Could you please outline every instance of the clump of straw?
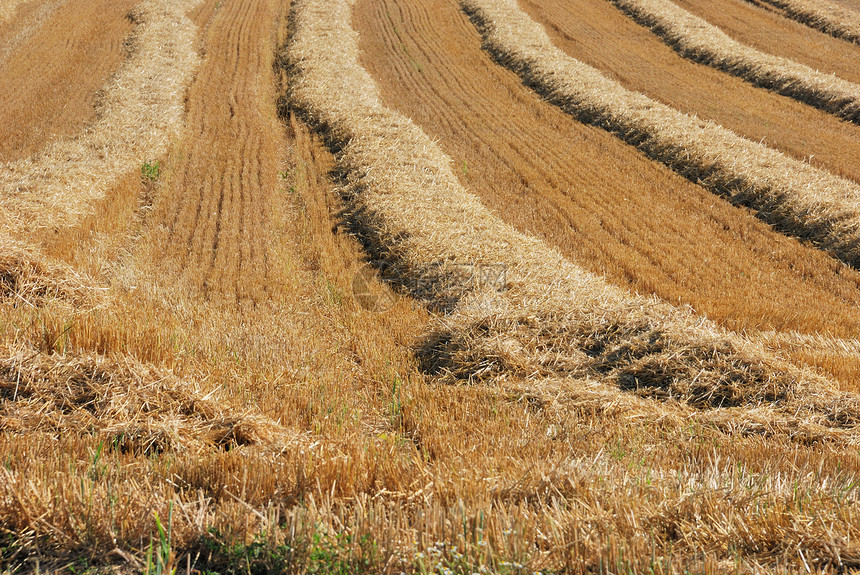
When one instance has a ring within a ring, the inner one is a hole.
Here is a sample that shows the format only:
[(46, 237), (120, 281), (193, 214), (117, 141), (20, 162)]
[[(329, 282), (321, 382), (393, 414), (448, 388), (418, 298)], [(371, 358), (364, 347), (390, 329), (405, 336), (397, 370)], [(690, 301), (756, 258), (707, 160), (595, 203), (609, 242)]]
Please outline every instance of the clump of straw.
[(8, 238), (0, 235), (0, 302), (7, 302), (14, 306), (41, 307), (49, 301), (59, 299), (80, 307), (92, 304), (97, 298), (98, 290), (91, 282), (67, 266), (58, 265), (49, 262), (35, 251)]
[(96, 434), (112, 448), (124, 452), (148, 454), (166, 451), (200, 452), (213, 449), (224, 450), (246, 445), (270, 447), (279, 451), (295, 439), (280, 426), (259, 415), (233, 412), (216, 398), (201, 395), (191, 382), (128, 357), (113, 359), (95, 355), (70, 356), (50, 355), (26, 349), (6, 349), (0, 360), (0, 432), (26, 434)]

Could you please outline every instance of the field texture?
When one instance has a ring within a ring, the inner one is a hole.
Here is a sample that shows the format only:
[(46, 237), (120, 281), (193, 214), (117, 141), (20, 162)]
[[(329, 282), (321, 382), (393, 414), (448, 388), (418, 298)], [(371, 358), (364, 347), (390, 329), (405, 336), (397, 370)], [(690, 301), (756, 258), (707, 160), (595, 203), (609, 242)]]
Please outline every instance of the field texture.
[(860, 8), (853, 0), (263, 0), (8, 0), (0, 5), (0, 465), (0, 568), (3, 572), (134, 573), (843, 573), (860, 568), (860, 95), (860, 48), (851, 36)]

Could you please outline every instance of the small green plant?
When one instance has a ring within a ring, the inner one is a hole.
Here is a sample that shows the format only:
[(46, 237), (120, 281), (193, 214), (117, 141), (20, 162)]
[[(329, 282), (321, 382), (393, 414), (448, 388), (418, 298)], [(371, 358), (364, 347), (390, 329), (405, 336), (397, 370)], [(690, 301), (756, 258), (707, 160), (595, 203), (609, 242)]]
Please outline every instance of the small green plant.
[(143, 181), (149, 183), (154, 183), (159, 177), (161, 168), (159, 160), (153, 161), (145, 161), (141, 167), (141, 176)]
[(107, 465), (102, 463), (101, 462), (104, 446), (104, 442), (99, 442), (94, 450), (92, 450), (92, 459), (90, 473), (90, 477), (93, 482), (99, 482), (104, 475), (107, 469)]
[[(352, 535), (345, 533), (337, 533), (333, 537), (324, 535), (318, 531), (313, 536), (309, 549), (307, 569), (307, 574), (330, 575), (348, 575), (356, 573), (370, 573), (379, 561), (380, 555), (378, 544), (367, 534), (363, 535), (356, 540)], [(354, 548), (356, 542), (358, 550)]]
[(144, 574), (149, 575), (175, 575), (176, 571), (176, 567), (174, 566), (175, 556), (171, 548), (172, 526), (172, 501), (169, 507), (168, 525), (166, 532), (157, 513), (155, 513), (155, 520), (158, 533), (158, 540), (155, 544), (151, 539), (146, 557)]

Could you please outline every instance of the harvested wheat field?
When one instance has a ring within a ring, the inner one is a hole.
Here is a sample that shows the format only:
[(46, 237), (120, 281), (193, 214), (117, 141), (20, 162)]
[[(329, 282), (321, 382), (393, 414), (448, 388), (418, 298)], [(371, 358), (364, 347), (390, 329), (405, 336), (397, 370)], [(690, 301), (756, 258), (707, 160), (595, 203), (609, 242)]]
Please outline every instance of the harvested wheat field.
[(860, 568), (860, 136), (854, 94), (857, 46), (790, 20), (782, 12), (733, 0), (718, 10), (698, 0), (8, 0), (0, 5), (0, 549), (2, 573), (499, 573), (844, 573)]

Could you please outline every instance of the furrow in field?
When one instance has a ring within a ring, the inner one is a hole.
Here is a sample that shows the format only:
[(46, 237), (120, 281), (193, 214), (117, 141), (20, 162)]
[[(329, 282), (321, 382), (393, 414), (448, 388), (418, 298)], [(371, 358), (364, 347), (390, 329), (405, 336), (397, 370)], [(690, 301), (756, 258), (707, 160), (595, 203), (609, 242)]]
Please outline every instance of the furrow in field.
[(860, 86), (830, 74), (823, 73), (788, 59), (762, 52), (738, 42), (705, 20), (694, 15), (668, 0), (610, 0), (637, 22), (650, 29), (683, 56), (742, 78), (756, 85), (770, 89), (856, 123), (860, 122)]
[[(854, 425), (852, 416), (837, 423), (835, 413), (853, 413), (855, 396), (834, 394), (828, 383), (790, 368), (707, 321), (657, 301), (630, 295), (566, 260), (538, 239), (519, 233), (488, 211), (455, 177), (449, 157), (410, 119), (382, 105), (375, 80), (358, 64), (358, 38), (351, 26), (350, 2), (345, 1), (307, 0), (294, 4), (294, 32), (288, 54), (293, 70), (292, 100), (338, 145), (340, 166), (349, 174), (351, 201), (349, 219), (371, 253), (387, 264), (385, 273), (416, 295), (447, 312), (420, 351), (426, 372), (475, 382), (498, 377), (530, 378), (556, 375), (580, 377), (593, 376), (624, 389), (643, 387), (647, 396), (682, 398), (695, 407), (738, 406), (766, 402), (784, 409), (798, 409), (825, 426)], [(475, 281), (476, 265), (481, 273), (503, 267), (504, 280)]]
[(839, 176), (860, 182), (860, 166), (854, 159), (860, 155), (860, 127), (784, 96), (752, 85), (741, 79), (684, 58), (647, 30), (638, 25), (610, 3), (584, 0), (569, 0), (565, 2), (548, 2), (544, 0), (521, 0), (520, 7), (543, 27), (554, 44), (569, 56), (600, 71), (626, 88), (687, 114), (716, 123), (752, 141), (760, 142), (795, 159), (806, 161)]
[(483, 203), (517, 229), (540, 237), (574, 261), (624, 287), (642, 293), (655, 293), (666, 301), (690, 304), (699, 312), (734, 329), (753, 332), (759, 329), (796, 330), (807, 333), (824, 332), (852, 337), (860, 326), (860, 275), (820, 253), (772, 231), (768, 226), (642, 155), (603, 130), (578, 123), (522, 86), (518, 77), (496, 65), (481, 48), (481, 39), (454, 2), (443, 0), (361, 0), (354, 10), (355, 24), (360, 33), (363, 63), (377, 81), (385, 104), (412, 118), (454, 159), (459, 179), (477, 193)]
[(785, 15), (811, 27), (836, 37), (853, 43), (860, 44), (860, 12), (852, 6), (826, 0), (747, 0), (755, 4), (767, 5), (778, 10)]
[(752, 207), (759, 216), (784, 232), (812, 241), (821, 249), (855, 267), (860, 265), (860, 185), (791, 158), (762, 144), (745, 139), (714, 123), (700, 120), (623, 87), (594, 68), (571, 57), (554, 45), (541, 26), (534, 21), (512, 0), (463, 0), (462, 4), (484, 36), (488, 48), (500, 62), (514, 70), (529, 84), (554, 103), (582, 121), (603, 127), (679, 173), (738, 203)]
[(105, 87), (100, 101), (99, 118), (83, 133), (71, 139), (56, 141), (36, 156), (0, 165), (0, 218), (7, 230), (29, 230), (60, 227), (73, 224), (90, 211), (91, 203), (102, 197), (123, 173), (139, 169), (146, 160), (154, 160), (166, 152), (168, 143), (178, 132), (184, 119), (185, 89), (198, 60), (194, 47), (195, 27), (185, 14), (195, 4), (176, 0), (147, 0), (137, 6), (133, 16), (138, 21), (130, 45), (131, 54)]
[(271, 23), (277, 19), (276, 2), (247, 0), (222, 5), (210, 27), (205, 44), (206, 57), (189, 92), (187, 125), (178, 163), (173, 167), (160, 214), (168, 233), (162, 247), (165, 257), (175, 265), (183, 282), (207, 295), (220, 295), (237, 300), (258, 301), (265, 297), (267, 286), (267, 262), (270, 237), (267, 217), (270, 195), (283, 188), (278, 175), (282, 168), (281, 129), (270, 111), (274, 106), (274, 87), (267, 81), (271, 75), (272, 63), (267, 47), (272, 41)]
[(860, 55), (860, 48), (815, 30), (766, 8), (752, 4), (744, 0), (727, 0), (719, 3), (708, 0), (675, 0), (678, 5), (716, 26), (735, 39), (759, 50), (789, 58), (817, 70), (835, 75), (855, 83), (860, 83), (860, 68), (856, 65)]
[(132, 23), (126, 16), (137, 0), (114, 0), (96, 3), (86, 0), (70, 0), (60, 7), (5, 59), (0, 53), (0, 142), (0, 161), (13, 161), (31, 156), (56, 139), (74, 136), (95, 120), (98, 110), (98, 92), (122, 63), (124, 55), (123, 42), (132, 31)]

